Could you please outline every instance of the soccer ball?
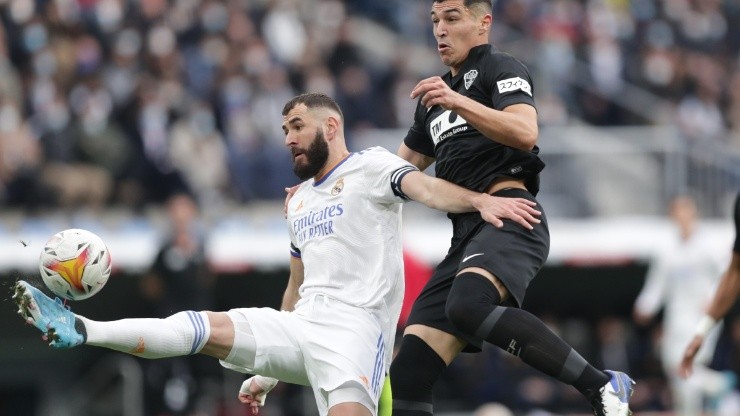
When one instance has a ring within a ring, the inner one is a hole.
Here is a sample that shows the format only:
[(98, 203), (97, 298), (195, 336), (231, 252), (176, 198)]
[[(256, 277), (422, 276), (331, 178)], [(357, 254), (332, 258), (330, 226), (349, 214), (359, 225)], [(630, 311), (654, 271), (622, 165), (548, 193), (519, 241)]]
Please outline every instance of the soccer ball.
[(89, 231), (81, 229), (67, 229), (52, 236), (45, 245), (41, 253), (39, 269), (43, 280), (47, 287), (58, 296), (70, 300), (81, 300), (91, 297), (100, 291), (106, 283), (111, 273), (111, 258), (108, 250), (101, 238)]

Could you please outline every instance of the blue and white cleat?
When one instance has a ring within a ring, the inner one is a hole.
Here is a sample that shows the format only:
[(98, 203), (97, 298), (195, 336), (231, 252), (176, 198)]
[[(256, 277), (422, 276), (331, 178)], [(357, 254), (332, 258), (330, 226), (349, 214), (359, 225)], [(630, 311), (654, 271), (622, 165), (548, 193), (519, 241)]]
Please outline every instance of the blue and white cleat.
[(50, 346), (57, 348), (70, 348), (84, 343), (86, 337), (76, 329), (76, 316), (69, 308), (65, 306), (59, 298), (51, 299), (38, 289), (24, 281), (18, 281), (14, 286), (13, 299), (18, 306), (18, 312), (28, 323), (33, 325), (43, 333)]
[(633, 385), (636, 383), (626, 374), (618, 371), (605, 370), (611, 377), (610, 381), (597, 391), (591, 399), (591, 404), (594, 410), (594, 416), (628, 416), (632, 414), (629, 408), (629, 401), (634, 391)]

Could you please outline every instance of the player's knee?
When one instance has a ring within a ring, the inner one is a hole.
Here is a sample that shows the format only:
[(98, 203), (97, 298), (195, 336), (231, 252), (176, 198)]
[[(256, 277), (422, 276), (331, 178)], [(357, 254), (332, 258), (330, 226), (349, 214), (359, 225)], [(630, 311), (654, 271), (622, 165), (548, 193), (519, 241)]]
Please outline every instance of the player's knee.
[(363, 416), (373, 414), (371, 409), (375, 409), (376, 405), (373, 399), (363, 385), (355, 381), (349, 381), (328, 392), (328, 404), (329, 408), (328, 412), (329, 416), (341, 415)]
[(446, 365), (444, 361), (429, 345), (420, 338), (414, 335), (405, 335), (402, 340), (401, 347), (390, 367), (390, 374), (391, 388), (394, 400), (431, 401), (431, 394), (433, 386)]
[(210, 327), (209, 335), (202, 353), (218, 358), (223, 360), (229, 353), (235, 341), (236, 336), (235, 331), (235, 326), (228, 314), (224, 312), (203, 312), (207, 317), (206, 324)]
[(448, 319), (456, 328), (467, 333), (468, 333), (475, 329), (471, 327), (470, 320), (474, 315), (477, 308), (469, 302), (464, 300), (459, 297), (450, 297), (447, 301), (445, 309), (445, 312)]
[(391, 387), (394, 392), (407, 390), (413, 386), (416, 379), (414, 368), (415, 364), (411, 359), (412, 357), (401, 349), (392, 362), (389, 370), (389, 374), (391, 381)]
[(182, 341), (179, 341), (186, 347), (190, 347), (189, 354), (194, 354), (201, 351), (210, 337), (211, 329), (208, 318), (205, 312), (183, 311), (167, 317), (164, 321), (167, 322), (166, 328), (173, 333), (171, 334)]
[(455, 327), (466, 333), (475, 334), (483, 320), (489, 315), (491, 311), (500, 301), (500, 296), (496, 288), (487, 278), (476, 273), (469, 272), (458, 275), (454, 281), (446, 303), (445, 312), (448, 319)]

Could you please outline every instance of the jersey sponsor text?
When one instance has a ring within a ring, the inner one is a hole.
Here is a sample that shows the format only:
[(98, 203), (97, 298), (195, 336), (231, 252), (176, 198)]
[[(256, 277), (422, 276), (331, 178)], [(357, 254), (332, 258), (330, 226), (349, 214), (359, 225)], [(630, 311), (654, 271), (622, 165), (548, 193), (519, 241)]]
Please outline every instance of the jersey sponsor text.
[(503, 93), (515, 91), (520, 90), (532, 96), (531, 86), (528, 82), (520, 77), (515, 77), (496, 82), (499, 93)]
[(446, 110), (438, 116), (433, 119), (430, 125), (430, 134), (435, 146), (444, 140), (457, 133), (465, 131), (468, 129), (467, 121), (462, 117), (448, 110)]
[(328, 206), (321, 210), (316, 211), (312, 210), (293, 221), (292, 225), (294, 233), (299, 243), (309, 240), (316, 237), (328, 235), (334, 233), (334, 226), (333, 221), (334, 217), (341, 216), (344, 212), (344, 208), (342, 202)]

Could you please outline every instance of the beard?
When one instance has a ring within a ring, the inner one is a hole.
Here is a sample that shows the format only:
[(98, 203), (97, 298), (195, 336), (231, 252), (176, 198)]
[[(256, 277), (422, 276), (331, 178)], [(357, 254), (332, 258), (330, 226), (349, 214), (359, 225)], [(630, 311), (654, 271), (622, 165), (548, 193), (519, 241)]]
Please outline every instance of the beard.
[(328, 144), (324, 138), (323, 132), (318, 130), (313, 141), (312, 141), (307, 150), (303, 153), (306, 159), (306, 163), (301, 164), (294, 157), (293, 164), (293, 173), (301, 180), (306, 180), (318, 174), (321, 169), (327, 162), (329, 154)]

